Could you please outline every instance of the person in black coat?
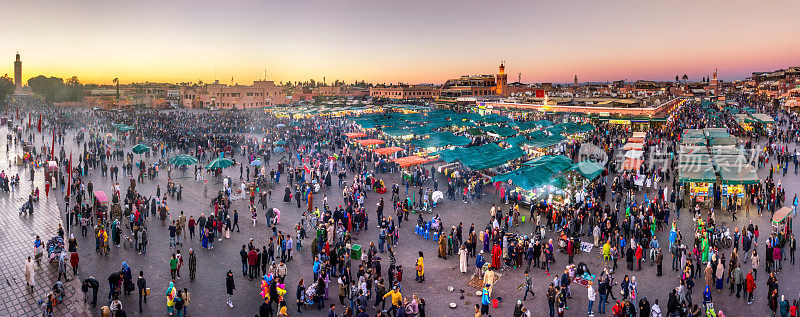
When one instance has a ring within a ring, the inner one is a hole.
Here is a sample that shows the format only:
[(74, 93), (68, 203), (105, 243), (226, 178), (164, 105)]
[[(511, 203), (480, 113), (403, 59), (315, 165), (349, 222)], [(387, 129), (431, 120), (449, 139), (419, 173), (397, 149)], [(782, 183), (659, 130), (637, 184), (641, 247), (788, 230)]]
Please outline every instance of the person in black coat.
[(232, 309), (233, 305), (232, 297), (233, 295), (233, 291), (235, 287), (232, 270), (227, 272), (226, 282), (227, 302), (228, 304)]
[(143, 271), (139, 271), (139, 276), (137, 282), (137, 286), (139, 290), (139, 310), (141, 314), (142, 312), (142, 301), (144, 298), (144, 302), (146, 305), (147, 297), (146, 291), (147, 285), (146, 281), (143, 275)]
[(274, 312), (269, 299), (265, 298), (259, 309), (259, 317), (270, 317), (274, 316)]
[(100, 286), (98, 281), (92, 276), (91, 276), (83, 281), (82, 289), (84, 292), (88, 292), (90, 288), (92, 291), (92, 301), (91, 303), (92, 307), (96, 307), (97, 299), (97, 294)]

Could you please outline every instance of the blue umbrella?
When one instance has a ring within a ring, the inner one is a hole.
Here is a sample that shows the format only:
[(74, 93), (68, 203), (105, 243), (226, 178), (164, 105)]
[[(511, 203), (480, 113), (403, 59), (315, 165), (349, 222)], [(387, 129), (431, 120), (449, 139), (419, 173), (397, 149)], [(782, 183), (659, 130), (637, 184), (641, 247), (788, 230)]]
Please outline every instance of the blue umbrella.
[(252, 166), (260, 166), (264, 164), (259, 160), (257, 158), (255, 161), (254, 159), (251, 163)]
[(276, 147), (274, 150), (275, 153), (281, 153), (287, 150), (285, 149), (287, 148), (280, 147)]

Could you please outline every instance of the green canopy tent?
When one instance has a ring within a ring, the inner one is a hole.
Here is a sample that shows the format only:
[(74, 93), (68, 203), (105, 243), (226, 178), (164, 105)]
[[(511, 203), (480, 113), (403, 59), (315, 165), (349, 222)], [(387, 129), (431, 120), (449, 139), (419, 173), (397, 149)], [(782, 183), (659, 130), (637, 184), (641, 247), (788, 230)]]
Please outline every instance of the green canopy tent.
[(734, 164), (730, 165), (726, 164), (716, 165), (721, 179), (722, 184), (757, 184), (759, 180), (754, 167), (748, 164)]
[(508, 137), (517, 134), (517, 132), (512, 129), (507, 127), (503, 127), (495, 125), (491, 125), (493, 126), (480, 127), (484, 132), (495, 134), (501, 137)]
[(688, 164), (680, 166), (678, 172), (679, 172), (678, 181), (683, 182), (702, 182), (711, 183), (715, 182), (717, 177), (715, 173), (712, 165), (704, 164)]
[(707, 146), (707, 140), (703, 137), (687, 137), (682, 139), (681, 144), (684, 145)]
[(531, 166), (546, 166), (548, 169), (559, 172), (567, 170), (573, 166), (573, 161), (567, 157), (563, 155), (545, 155), (533, 159), (526, 162), (522, 165)]
[(532, 121), (522, 122), (512, 121), (514, 122), (509, 122), (508, 125), (509, 127), (516, 128), (520, 131), (525, 131), (534, 129), (540, 127), (537, 123)]
[(223, 169), (228, 167), (234, 164), (235, 163), (231, 160), (226, 158), (221, 157), (217, 157), (219, 158), (216, 158), (212, 161), (206, 166), (206, 169)]
[(177, 155), (177, 156), (170, 158), (168, 162), (173, 165), (180, 166), (187, 166), (192, 165), (198, 163), (198, 161), (195, 157), (188, 155)]
[(525, 156), (526, 153), (518, 147), (512, 147), (496, 151), (490, 152), (485, 155), (479, 156), (464, 156), (459, 158), (459, 162), (473, 170), (482, 170), (496, 167), (508, 163), (508, 162), (519, 158)]
[(492, 155), (492, 153), (502, 150), (500, 146), (495, 143), (488, 143), (483, 145), (465, 148), (461, 147), (437, 152), (440, 159), (448, 163), (458, 160), (464, 157), (475, 156), (483, 156)]
[(519, 146), (519, 145), (529, 141), (526, 136), (527, 135), (516, 135), (518, 136), (508, 138), (501, 140), (501, 141), (506, 143), (512, 146)]
[(514, 185), (526, 190), (532, 190), (547, 185), (552, 185), (561, 188), (566, 188), (567, 181), (562, 177), (556, 175), (562, 171), (560, 171), (551, 169), (544, 165), (540, 165), (536, 166), (523, 166), (513, 171), (496, 176), (491, 179), (492, 182), (498, 182), (511, 181)]
[(715, 137), (717, 138), (713, 138), (709, 139), (709, 145), (712, 146), (736, 146), (738, 143), (738, 139), (733, 137)]
[(771, 124), (775, 123), (775, 122), (774, 118), (766, 114), (760, 113), (751, 114), (752, 117), (760, 122), (760, 123), (765, 124)]
[(151, 150), (149, 146), (142, 144), (138, 144), (133, 147), (132, 152), (137, 154), (141, 154), (147, 152), (148, 152)]
[(130, 126), (124, 125), (121, 126), (116, 129), (120, 132), (128, 132), (134, 130), (134, 128)]
[(605, 169), (602, 165), (596, 162), (590, 160), (586, 160), (578, 163), (574, 164), (572, 168), (570, 168), (571, 171), (575, 171), (581, 174), (585, 178), (589, 180), (593, 180), (602, 174)]
[(469, 144), (471, 141), (470, 139), (462, 136), (455, 136), (454, 134), (447, 132), (435, 132), (424, 135), (422, 139), (414, 140), (408, 143), (420, 148), (439, 148), (445, 146), (461, 146)]
[(482, 116), (478, 115), (470, 119), (474, 122), (493, 123), (501, 123), (510, 121), (511, 120), (507, 117), (502, 116), (495, 114), (491, 114)]
[(473, 136), (477, 136), (485, 134), (483, 133), (485, 132), (481, 129), (479, 128), (472, 128), (465, 131), (469, 134)]
[[(544, 149), (558, 144), (564, 140), (565, 138), (559, 134), (547, 135), (543, 133), (542, 134), (538, 134), (530, 137), (532, 138), (529, 141), (522, 144), (524, 144), (536, 148)], [(536, 132), (541, 132), (540, 130)]]

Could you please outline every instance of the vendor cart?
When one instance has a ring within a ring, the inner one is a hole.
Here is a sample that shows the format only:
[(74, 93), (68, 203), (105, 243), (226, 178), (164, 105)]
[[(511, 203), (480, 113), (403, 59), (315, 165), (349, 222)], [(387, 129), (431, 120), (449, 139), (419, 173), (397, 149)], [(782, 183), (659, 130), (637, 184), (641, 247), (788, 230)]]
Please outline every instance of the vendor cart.
[(59, 236), (54, 236), (47, 242), (46, 247), (48, 254), (48, 261), (51, 263), (57, 263), (61, 254), (64, 250), (64, 243), (63, 239)]
[(93, 203), (97, 218), (100, 223), (103, 223), (106, 215), (109, 209), (109, 205), (108, 200), (106, 194), (102, 191), (93, 191)]
[(772, 234), (777, 235), (783, 231), (786, 237), (790, 236), (792, 232), (792, 221), (793, 207), (783, 207), (775, 213), (772, 218)]
[(45, 177), (48, 181), (49, 180), (58, 172), (58, 166), (56, 161), (48, 161), (47, 163), (47, 167), (45, 171)]

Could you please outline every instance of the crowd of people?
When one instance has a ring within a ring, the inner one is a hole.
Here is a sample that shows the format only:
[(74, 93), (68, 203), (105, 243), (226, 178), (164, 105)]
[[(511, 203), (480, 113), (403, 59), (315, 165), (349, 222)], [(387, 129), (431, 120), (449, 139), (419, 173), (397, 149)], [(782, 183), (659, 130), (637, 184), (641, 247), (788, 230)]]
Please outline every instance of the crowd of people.
[[(768, 308), (775, 314), (795, 316), (797, 301), (778, 286), (784, 259), (793, 265), (796, 243), (789, 226), (767, 233), (752, 222), (722, 230), (723, 215), (755, 217), (776, 212), (790, 194), (781, 181), (793, 163), (797, 174), (797, 115), (775, 110), (763, 99), (734, 94), (737, 101), (777, 117), (776, 125), (745, 132), (728, 116), (718, 119), (707, 118), (693, 101), (669, 112), (669, 122), (648, 132), (642, 149), (645, 157), (667, 157), (623, 171), (614, 159), (608, 160), (601, 175), (576, 192), (565, 205), (539, 201), (523, 205), (513, 193), (513, 183), (488, 183), (482, 174), (463, 167), (423, 165), (402, 169), (389, 158), (350, 143), (344, 133), (362, 130), (347, 119), (317, 116), (299, 119), (242, 111), (214, 112), (153, 111), (117, 112), (94, 111), (84, 117), (35, 103), (24, 104), (22, 116), (15, 116), (21, 132), (9, 134), (9, 143), (15, 147), (40, 139), (41, 148), (26, 149), (31, 181), (47, 161), (57, 161), (60, 168), (46, 174), (46, 196), (59, 188), (67, 207), (57, 236), (68, 241), (57, 259), (59, 275), (79, 279), (90, 306), (95, 308), (101, 283), (93, 268), (78, 267), (79, 259), (89, 256), (106, 257), (115, 252), (125, 259), (107, 276), (108, 294), (99, 304), (102, 315), (125, 316), (127, 297), (136, 292), (141, 313), (149, 296), (164, 296), (168, 315), (184, 316), (190, 309), (199, 256), (226, 267), (224, 287), (228, 307), (249, 294), (234, 296), (241, 283), (264, 283), (257, 316), (286, 316), (311, 310), (334, 316), (424, 316), (430, 308), (416, 283), (426, 283), (426, 268), (435, 252), (438, 261), (454, 261), (460, 274), (472, 274), (469, 284), (481, 294), (474, 316), (492, 315), (501, 300), (494, 287), (501, 275), (515, 275), (524, 280), (512, 316), (532, 316), (529, 299), (548, 304), (549, 316), (565, 315), (578, 293), (577, 281), (587, 280), (588, 315), (605, 314), (607, 302), (613, 316), (698, 316), (736, 309), (712, 305), (726, 291), (748, 305), (754, 300), (759, 270), (766, 272)], [(710, 195), (708, 204), (698, 204), (677, 179), (677, 157), (665, 155), (677, 151), (683, 129), (708, 127), (720, 124), (742, 139), (742, 148), (760, 153), (753, 162), (767, 176), (763, 181), (746, 187), (743, 204), (728, 203), (723, 211), (719, 192)], [(580, 143), (565, 142), (547, 150), (576, 161), (589, 143), (612, 159), (630, 135), (631, 129), (603, 122)], [(469, 224), (432, 212), (440, 186), (449, 202), (464, 201), (464, 209), (495, 203)], [(151, 256), (147, 252), (153, 236), (168, 236), (169, 257), (164, 268), (134, 270), (131, 263)], [(650, 279), (641, 269), (648, 263), (657, 267), (654, 276), (675, 287), (663, 294), (641, 291), (637, 279)], [(51, 243), (36, 239), (33, 253), (24, 264), (25, 281), (32, 287), (42, 251)], [(174, 207), (183, 203), (184, 186), (202, 187), (203, 196), (192, 212)], [(415, 259), (398, 259), (399, 240), (418, 238), (400, 234), (414, 229), (425, 241), (401, 246), (414, 249)], [(200, 162), (187, 182), (182, 176), (191, 168), (168, 163), (170, 157), (186, 153)], [(217, 255), (214, 246), (239, 249), (241, 271)], [(220, 157), (232, 159), (233, 167), (206, 169), (203, 164)], [(157, 286), (145, 279), (169, 271), (169, 284)], [(289, 264), (307, 255), (306, 271), (289, 271)], [(11, 188), (21, 178), (3, 170), (0, 177)], [(41, 304), (46, 314), (58, 303), (54, 292)], [(78, 254), (78, 244), (94, 244), (96, 255)], [(549, 280), (544, 292), (535, 293), (537, 277)], [(44, 127), (26, 123), (26, 118), (42, 115)], [(249, 225), (260, 235), (251, 238), (239, 233)], [(151, 150), (141, 153), (130, 152), (136, 144), (147, 144)], [(593, 247), (602, 259), (596, 266), (588, 253)], [(489, 138), (472, 138), (472, 147), (493, 141)], [(395, 140), (386, 140), (410, 152), (414, 147)], [(135, 127), (131, 132), (118, 131), (118, 122)], [(99, 189), (93, 182), (100, 179), (113, 185)], [(188, 281), (180, 281), (183, 266), (188, 266)], [(543, 120), (543, 113), (516, 120)], [(692, 218), (689, 232), (679, 220)], [(555, 115), (550, 120), (573, 120), (567, 115)], [(299, 280), (293, 293), (285, 282)], [(288, 222), (287, 211), (297, 215), (297, 222)], [(670, 271), (662, 269), (664, 259), (672, 262)], [(273, 191), (283, 187), (283, 195), (273, 199)], [(29, 209), (39, 193), (29, 195)], [(381, 138), (379, 132), (369, 131), (367, 136)], [(375, 205), (366, 203), (369, 196), (378, 201)], [(692, 299), (698, 286), (702, 296)], [(760, 235), (764, 251), (758, 250)]]

